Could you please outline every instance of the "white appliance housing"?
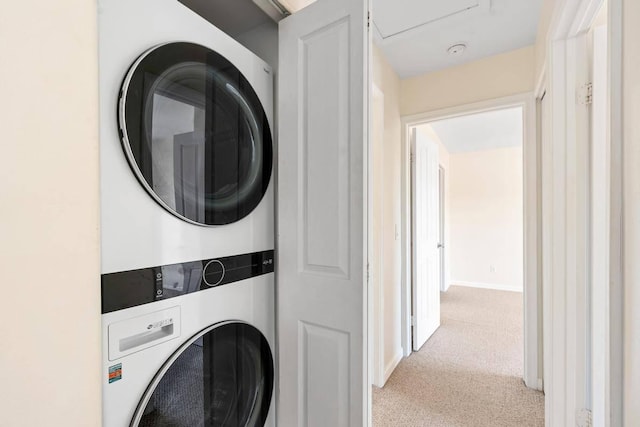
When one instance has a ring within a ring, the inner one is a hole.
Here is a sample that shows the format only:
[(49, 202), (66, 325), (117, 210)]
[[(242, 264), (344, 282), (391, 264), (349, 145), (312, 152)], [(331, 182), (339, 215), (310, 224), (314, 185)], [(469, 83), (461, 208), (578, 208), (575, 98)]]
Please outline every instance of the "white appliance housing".
[(146, 51), (155, 46), (175, 42), (189, 42), (207, 47), (230, 61), (245, 77), (259, 98), (271, 128), (273, 130), (273, 78), (271, 67), (230, 37), (176, 0), (99, 0), (99, 68), (100, 92), (101, 224), (102, 274), (188, 261), (268, 250), (274, 248), (274, 186), (272, 178), (260, 204), (247, 216), (236, 222), (221, 226), (204, 227), (189, 223), (173, 215), (159, 205), (145, 190), (132, 171), (123, 150), (118, 130), (118, 110), (119, 94), (125, 77), (132, 64)]
[[(257, 328), (266, 339), (273, 355), (275, 334), (273, 306), (274, 302), (274, 275), (271, 273), (242, 281), (187, 295), (117, 311), (103, 315), (103, 427), (117, 427), (138, 426), (132, 423), (134, 414), (145, 392), (159, 372), (178, 350), (201, 331), (211, 326), (222, 326), (231, 321), (245, 323)], [(275, 427), (275, 399), (272, 394), (270, 407), (264, 426)], [(121, 378), (110, 383), (108, 378), (116, 372)], [(202, 380), (194, 375), (195, 385), (201, 384)], [(156, 336), (145, 337), (148, 331)]]
[[(231, 38), (176, 0), (99, 0), (99, 55), (101, 202), (101, 242), (103, 286), (103, 426), (110, 427), (136, 425), (132, 418), (146, 391), (154, 387), (153, 381), (181, 350), (200, 332), (209, 328), (217, 329), (234, 322), (250, 325), (264, 337), (274, 358), (274, 274), (266, 270), (254, 276), (228, 280), (226, 284), (206, 280), (208, 262), (215, 266), (217, 259), (243, 254), (263, 254), (274, 249), (274, 182), (270, 179), (264, 195), (254, 209), (240, 220), (223, 225), (203, 226), (186, 221), (171, 213), (149, 194), (132, 169), (125, 154), (119, 133), (119, 102), (124, 80), (133, 64), (145, 53), (156, 46), (180, 42), (203, 46), (222, 56), (239, 70), (257, 95), (271, 130), (273, 129), (273, 76), (270, 66)], [(132, 271), (161, 272), (167, 282), (173, 274), (184, 279), (178, 295), (145, 303), (138, 303), (105, 311), (104, 277)], [(202, 261), (201, 280), (185, 280), (186, 272), (177, 268)], [(275, 397), (271, 398), (265, 426), (275, 426)], [(196, 291), (185, 289), (199, 286)]]

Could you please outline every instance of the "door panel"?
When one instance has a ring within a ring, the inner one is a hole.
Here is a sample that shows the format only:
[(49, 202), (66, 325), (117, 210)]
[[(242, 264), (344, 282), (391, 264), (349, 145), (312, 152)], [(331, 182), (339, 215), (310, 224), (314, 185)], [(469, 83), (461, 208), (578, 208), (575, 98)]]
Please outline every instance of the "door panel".
[(367, 27), (368, 2), (364, 0), (320, 0), (280, 22), (279, 129), (278, 185), (278, 230), (277, 235), (278, 271), (279, 383), (278, 412), (279, 426), (358, 426), (367, 423), (368, 399), (368, 377), (366, 321), (367, 312), (366, 277), (367, 223), (366, 219), (368, 154), (369, 38)]
[(439, 170), (438, 147), (436, 143), (429, 140), (426, 136), (414, 129), (412, 136), (412, 176), (413, 272), (412, 298), (413, 326), (413, 350), (418, 351), (440, 325), (440, 252), (438, 247), (440, 230), (439, 223), (439, 187), (438, 178)]

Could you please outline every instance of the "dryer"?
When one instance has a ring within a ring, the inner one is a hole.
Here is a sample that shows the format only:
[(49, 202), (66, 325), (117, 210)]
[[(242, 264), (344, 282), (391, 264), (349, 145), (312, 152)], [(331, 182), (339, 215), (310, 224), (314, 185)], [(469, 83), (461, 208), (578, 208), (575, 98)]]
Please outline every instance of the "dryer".
[(148, 267), (274, 249), (274, 206), (272, 118), (273, 100), (273, 75), (270, 67), (247, 49), (176, 0), (99, 0), (99, 33), (100, 125), (102, 274)]

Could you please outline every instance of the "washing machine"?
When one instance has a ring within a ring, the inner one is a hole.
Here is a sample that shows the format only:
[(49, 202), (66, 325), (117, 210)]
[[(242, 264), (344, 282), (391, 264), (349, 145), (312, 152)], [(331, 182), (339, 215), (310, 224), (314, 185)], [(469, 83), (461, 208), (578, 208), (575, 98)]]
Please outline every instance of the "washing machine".
[(274, 390), (274, 221), (273, 170), (274, 146), (272, 138), (273, 76), (269, 66), (230, 37), (175, 0), (99, 0), (99, 48), (103, 378), (103, 426), (275, 426)]

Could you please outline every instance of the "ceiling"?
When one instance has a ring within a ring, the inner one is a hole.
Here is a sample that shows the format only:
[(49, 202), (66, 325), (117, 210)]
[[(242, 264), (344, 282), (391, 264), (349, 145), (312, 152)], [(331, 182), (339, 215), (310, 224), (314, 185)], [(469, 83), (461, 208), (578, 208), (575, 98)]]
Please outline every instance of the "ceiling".
[(451, 154), (474, 151), (521, 146), (523, 139), (523, 129), (522, 108), (515, 108), (493, 111), (459, 117), (428, 123)]
[[(543, 0), (373, 0), (374, 39), (401, 78), (406, 78), (449, 67), (534, 44)], [(449, 47), (461, 43), (466, 44), (467, 48), (461, 55), (451, 55), (446, 52)]]

